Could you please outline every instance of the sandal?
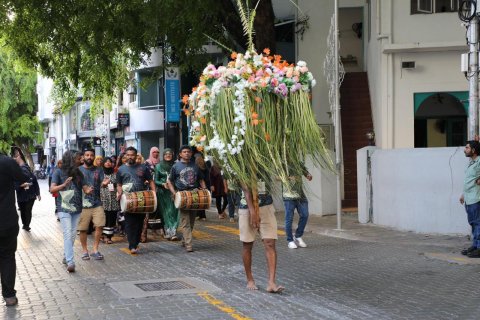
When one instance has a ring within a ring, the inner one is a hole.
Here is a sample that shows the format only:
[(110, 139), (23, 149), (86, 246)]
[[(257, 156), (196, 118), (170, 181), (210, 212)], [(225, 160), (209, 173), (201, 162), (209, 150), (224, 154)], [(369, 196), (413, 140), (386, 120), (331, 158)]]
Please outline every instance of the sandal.
[(83, 253), (81, 257), (83, 261), (84, 260), (90, 260), (90, 256), (88, 252), (84, 253)]
[(107, 244), (113, 244), (113, 241), (110, 239), (108, 239), (107, 242)]
[(99, 252), (94, 252), (96, 253), (92, 253), (91, 256), (92, 257), (96, 260), (103, 260), (104, 258), (104, 256)]

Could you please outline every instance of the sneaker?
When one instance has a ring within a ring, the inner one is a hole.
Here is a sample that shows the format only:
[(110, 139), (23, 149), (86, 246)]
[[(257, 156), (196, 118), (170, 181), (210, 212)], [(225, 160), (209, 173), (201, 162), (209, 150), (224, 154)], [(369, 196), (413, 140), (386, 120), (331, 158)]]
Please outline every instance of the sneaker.
[(294, 241), (290, 241), (289, 243), (288, 241), (288, 248), (290, 249), (294, 249), (298, 248), (295, 242)]
[(67, 266), (67, 272), (71, 273), (75, 272), (75, 265), (73, 264), (71, 264)]
[(468, 248), (462, 250), (461, 253), (463, 255), (467, 255), (472, 252), (472, 251), (476, 249), (477, 248), (472, 246)]
[(234, 223), (235, 221), (235, 219), (234, 218), (231, 218), (230, 217), (229, 222)]
[(293, 236), (294, 240), (298, 246), (302, 248), (306, 248), (307, 246), (307, 245), (300, 236), (299, 238), (294, 237)]
[(131, 250), (130, 248), (130, 252), (132, 255), (136, 255), (138, 252), (138, 250), (136, 248), (132, 248)]
[(466, 255), (468, 256), (466, 257), (473, 258), (480, 258), (480, 249), (475, 249)]
[(15, 295), (14, 297), (4, 298), (7, 307), (10, 306), (14, 306), (18, 304), (18, 300)]

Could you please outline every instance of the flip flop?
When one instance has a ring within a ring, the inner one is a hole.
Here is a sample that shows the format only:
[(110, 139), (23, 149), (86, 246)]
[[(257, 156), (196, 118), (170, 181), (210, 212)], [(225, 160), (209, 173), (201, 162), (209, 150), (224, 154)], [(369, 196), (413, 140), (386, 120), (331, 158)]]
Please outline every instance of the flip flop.
[(107, 244), (113, 244), (113, 241), (109, 239), (108, 241), (107, 239)]
[(275, 290), (267, 290), (268, 293), (281, 294), (282, 294), (282, 293), (285, 289), (284, 287), (280, 286)]
[(88, 252), (84, 253), (83, 253), (81, 257), (83, 261), (84, 260), (90, 260), (90, 257)]

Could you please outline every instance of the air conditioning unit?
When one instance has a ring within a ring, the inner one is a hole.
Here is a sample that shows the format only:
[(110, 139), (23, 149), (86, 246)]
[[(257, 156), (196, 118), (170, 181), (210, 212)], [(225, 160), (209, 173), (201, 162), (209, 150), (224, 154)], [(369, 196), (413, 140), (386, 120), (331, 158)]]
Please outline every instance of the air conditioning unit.
[(416, 65), (415, 66), (415, 61), (402, 61), (401, 65), (402, 69), (415, 69)]

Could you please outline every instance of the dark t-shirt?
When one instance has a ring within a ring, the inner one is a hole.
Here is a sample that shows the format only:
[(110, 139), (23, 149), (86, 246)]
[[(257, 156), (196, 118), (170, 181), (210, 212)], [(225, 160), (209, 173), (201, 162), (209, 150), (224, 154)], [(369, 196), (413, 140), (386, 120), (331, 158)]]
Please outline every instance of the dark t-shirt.
[(139, 164), (131, 166), (124, 164), (119, 169), (117, 173), (117, 179), (118, 183), (122, 185), (123, 192), (134, 192), (146, 190), (147, 186), (144, 181), (151, 180), (152, 178), (149, 167), (148, 169), (144, 164)]
[(0, 226), (0, 230), (4, 231), (13, 228), (18, 228), (18, 216), (15, 204), (15, 197), (14, 180), (23, 183), (29, 179), (21, 173), (22, 171), (17, 163), (12, 159), (4, 155), (0, 155), (0, 217), (1, 221)]
[(79, 168), (84, 175), (83, 184), (84, 185), (90, 186), (94, 188), (93, 193), (88, 195), (83, 192), (83, 208), (93, 208), (101, 206), (102, 204), (100, 193), (101, 184), (104, 178), (104, 173), (102, 169), (93, 166), (89, 168), (84, 167), (86, 166), (82, 166)]
[(172, 168), (169, 176), (169, 180), (175, 185), (175, 189), (180, 191), (187, 190), (191, 190), (200, 187), (200, 180), (204, 180), (203, 174), (196, 164), (191, 162), (186, 163), (179, 161), (174, 164)]
[[(57, 203), (58, 204), (57, 209), (58, 212), (75, 213), (80, 213), (82, 210), (82, 178), (75, 178), (65, 189), (58, 191), (60, 199)], [(64, 183), (68, 177), (64, 171), (60, 169), (56, 169), (53, 174), (52, 178), (52, 182), (58, 186)]]

